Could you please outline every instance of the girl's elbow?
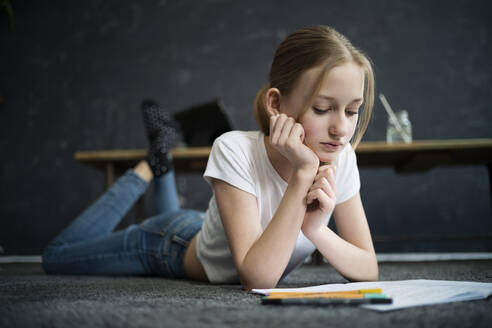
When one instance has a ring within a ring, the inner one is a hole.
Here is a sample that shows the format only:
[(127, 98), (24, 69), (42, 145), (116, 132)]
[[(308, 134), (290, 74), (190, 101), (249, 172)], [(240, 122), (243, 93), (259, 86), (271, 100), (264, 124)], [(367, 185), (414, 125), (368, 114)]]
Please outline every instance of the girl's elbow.
[(370, 265), (365, 267), (364, 269), (359, 271), (358, 274), (348, 275), (344, 275), (345, 278), (351, 282), (355, 282), (374, 281), (378, 281), (379, 279), (379, 273), (378, 264), (376, 260), (374, 263)]
[(244, 290), (250, 291), (253, 289), (268, 289), (275, 288), (277, 284), (279, 279), (277, 279), (274, 277), (266, 276), (246, 277), (242, 275), (240, 280)]
[(379, 279), (379, 272), (378, 263), (376, 259), (375, 259), (373, 264), (371, 266), (366, 274), (367, 275), (365, 280), (368, 281), (378, 281)]
[(374, 253), (374, 255), (368, 266), (367, 266), (365, 271), (363, 275), (360, 280), (363, 281), (375, 281), (379, 280), (379, 271), (377, 259), (375, 255)]
[(376, 266), (375, 270), (374, 270), (368, 274), (367, 281), (378, 281), (379, 279), (379, 274), (377, 266)]

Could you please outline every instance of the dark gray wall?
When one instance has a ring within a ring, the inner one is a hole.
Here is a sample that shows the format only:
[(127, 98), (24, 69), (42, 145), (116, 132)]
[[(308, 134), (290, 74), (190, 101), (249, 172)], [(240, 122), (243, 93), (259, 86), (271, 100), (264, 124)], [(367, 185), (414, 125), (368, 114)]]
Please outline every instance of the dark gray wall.
[[(369, 54), (375, 64), (377, 91), (385, 93), (393, 107), (409, 109), (416, 139), (491, 138), (492, 71), (492, 3), (488, 1), (222, 1), (163, 1), (13, 1), (15, 29), (10, 31), (6, 11), (0, 12), (0, 114), (0, 219), (0, 244), (7, 254), (36, 254), (104, 189), (102, 173), (73, 161), (74, 151), (125, 148), (143, 148), (147, 146), (138, 106), (144, 97), (154, 97), (173, 112), (221, 96), (234, 128), (247, 130), (256, 129), (251, 111), (254, 94), (265, 81), (274, 50), (287, 34), (305, 25), (328, 24), (336, 28)], [(361, 170), (362, 196), (374, 236), (445, 236), (490, 234), (492, 230), (491, 211), (487, 170), (483, 167), (439, 168), (421, 174), (398, 176), (389, 169)], [(492, 250), (491, 241), (439, 242), (375, 243), (378, 251), (454, 250), (467, 251)], [(200, 176), (187, 175), (178, 177), (178, 185), (186, 206), (204, 209), (212, 192)], [(377, 101), (373, 120), (364, 140), (385, 140), (386, 113)]]

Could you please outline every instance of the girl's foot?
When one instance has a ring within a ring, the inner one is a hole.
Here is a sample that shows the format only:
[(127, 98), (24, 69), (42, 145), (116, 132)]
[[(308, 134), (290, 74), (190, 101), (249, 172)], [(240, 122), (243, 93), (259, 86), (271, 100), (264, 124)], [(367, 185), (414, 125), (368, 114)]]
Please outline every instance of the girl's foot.
[(149, 142), (150, 145), (147, 156), (147, 160), (149, 164), (153, 174), (157, 177), (166, 173), (172, 168), (172, 161), (168, 151), (175, 145), (177, 138), (177, 127), (172, 120), (169, 114), (165, 111), (153, 100), (145, 100), (141, 105), (144, 124)]
[(142, 160), (133, 169), (136, 174), (146, 182), (150, 182), (153, 178), (153, 174), (151, 169), (147, 162), (148, 161)]

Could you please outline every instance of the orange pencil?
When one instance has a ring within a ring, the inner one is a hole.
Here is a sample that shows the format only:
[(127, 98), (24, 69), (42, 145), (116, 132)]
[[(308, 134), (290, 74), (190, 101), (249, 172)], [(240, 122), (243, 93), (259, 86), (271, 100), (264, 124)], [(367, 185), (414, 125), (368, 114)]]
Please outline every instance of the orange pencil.
[(280, 294), (270, 295), (266, 298), (273, 299), (278, 299), (299, 298), (319, 298), (342, 299), (360, 299), (365, 297), (364, 294), (360, 293), (331, 293), (327, 294), (321, 293), (314, 293), (310, 294), (297, 295), (287, 294)]

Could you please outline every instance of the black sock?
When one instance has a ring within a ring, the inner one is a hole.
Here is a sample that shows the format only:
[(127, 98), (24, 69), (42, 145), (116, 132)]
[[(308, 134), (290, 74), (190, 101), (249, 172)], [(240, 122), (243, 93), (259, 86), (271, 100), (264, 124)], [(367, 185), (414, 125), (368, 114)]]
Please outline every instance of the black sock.
[(177, 125), (172, 120), (169, 114), (158, 105), (155, 101), (149, 100), (145, 100), (142, 104), (142, 112), (144, 124), (149, 142), (149, 148), (147, 156), (147, 160), (153, 172), (154, 176), (159, 176), (168, 172), (172, 167), (172, 160), (168, 153), (171, 148), (175, 145), (177, 138)]

